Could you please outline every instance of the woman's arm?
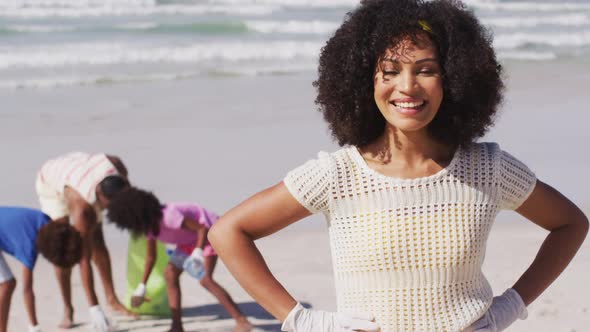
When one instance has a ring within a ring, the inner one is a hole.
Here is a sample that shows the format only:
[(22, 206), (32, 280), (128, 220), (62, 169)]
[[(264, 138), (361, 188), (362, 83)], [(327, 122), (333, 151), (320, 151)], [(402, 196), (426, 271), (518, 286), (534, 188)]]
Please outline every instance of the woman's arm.
[(67, 186), (64, 189), (64, 195), (70, 214), (70, 218), (73, 222), (74, 227), (79, 231), (82, 238), (82, 256), (80, 260), (80, 270), (82, 283), (87, 297), (88, 302), (91, 307), (98, 305), (98, 299), (94, 288), (93, 271), (92, 273), (91, 258), (92, 250), (91, 246), (92, 240), (92, 233), (97, 225), (97, 217), (94, 208), (84, 200), (85, 199), (75, 190)]
[(283, 321), (291, 310), (297, 304), (295, 300), (274, 277), (268, 268), (261, 254), (254, 244), (254, 240), (271, 234), (311, 214), (306, 208), (304, 208), (290, 193), (282, 182), (251, 197), (225, 214), (209, 231), (208, 239), (229, 270), (243, 287), (258, 303), (279, 320)]
[(579, 208), (556, 190), (543, 182), (537, 181), (535, 188), (529, 197), (516, 211), (534, 223), (542, 227), (550, 232), (544, 241), (533, 262), (516, 283), (512, 286), (522, 298), (526, 305), (532, 303), (562, 272), (572, 259), (585, 239), (589, 226), (587, 218)]
[(23, 290), (24, 300), (30, 323), (31, 326), (35, 326), (38, 325), (37, 316), (36, 317), (35, 297), (33, 287), (33, 274), (31, 270), (27, 267), (23, 266), (22, 272), (23, 280)]

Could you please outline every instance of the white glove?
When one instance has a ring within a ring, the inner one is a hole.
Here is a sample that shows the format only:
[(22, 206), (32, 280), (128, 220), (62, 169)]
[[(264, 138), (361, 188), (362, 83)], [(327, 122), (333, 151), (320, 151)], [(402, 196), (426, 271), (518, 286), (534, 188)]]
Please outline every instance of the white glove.
[(200, 262), (204, 262), (203, 249), (196, 247), (192, 252), (190, 256), (190, 258), (200, 261)]
[(33, 326), (29, 325), (28, 330), (28, 332), (41, 332), (41, 328), (40, 325), (37, 325)]
[(475, 322), (468, 328), (463, 331), (470, 332), (498, 332), (503, 331), (518, 319), (526, 319), (528, 315), (525, 304), (519, 294), (514, 289), (510, 288), (504, 292), (501, 296), (494, 297), (492, 304), (484, 316)]
[(327, 332), (338, 332), (361, 331), (371, 332), (380, 331), (379, 325), (373, 321), (374, 319), (371, 315), (363, 314), (350, 314), (329, 312), (307, 309), (303, 307), (299, 302), (290, 312), (281, 326), (281, 331), (294, 332), (314, 332), (318, 331)]
[(144, 283), (140, 283), (136, 288), (132, 294), (133, 297), (145, 297), (146, 290), (146, 286)]
[(110, 324), (102, 310), (98, 304), (89, 308), (90, 317), (92, 326), (97, 332), (114, 332), (111, 328)]

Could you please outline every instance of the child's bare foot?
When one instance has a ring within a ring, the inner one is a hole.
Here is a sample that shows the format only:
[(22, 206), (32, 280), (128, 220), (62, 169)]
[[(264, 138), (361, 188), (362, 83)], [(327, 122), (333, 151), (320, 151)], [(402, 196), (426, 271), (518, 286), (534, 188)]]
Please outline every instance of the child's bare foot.
[(60, 328), (65, 329), (69, 329), (73, 327), (74, 326), (73, 321), (73, 308), (66, 308), (64, 311), (64, 316), (61, 323), (57, 326)]
[(117, 300), (116, 300), (109, 302), (109, 307), (111, 311), (117, 314), (118, 314), (133, 318), (139, 318), (139, 315), (129, 310), (124, 306)]
[(236, 324), (232, 332), (247, 332), (251, 331), (254, 327), (245, 317), (242, 319), (240, 319), (236, 320)]

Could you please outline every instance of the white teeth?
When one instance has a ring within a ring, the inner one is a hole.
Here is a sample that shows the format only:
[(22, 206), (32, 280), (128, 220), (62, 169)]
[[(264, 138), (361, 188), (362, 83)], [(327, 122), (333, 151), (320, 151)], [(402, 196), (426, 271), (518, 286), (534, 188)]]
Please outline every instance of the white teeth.
[(399, 107), (404, 108), (414, 108), (423, 105), (424, 101), (421, 101), (417, 102), (395, 102), (394, 104)]

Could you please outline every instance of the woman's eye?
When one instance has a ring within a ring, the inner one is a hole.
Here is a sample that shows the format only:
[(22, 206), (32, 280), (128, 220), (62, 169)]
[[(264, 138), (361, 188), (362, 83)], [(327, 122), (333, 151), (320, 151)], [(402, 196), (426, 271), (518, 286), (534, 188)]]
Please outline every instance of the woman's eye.
[(421, 69), (418, 73), (418, 74), (426, 76), (429, 76), (437, 74), (438, 73), (434, 70), (430, 69)]
[(383, 70), (383, 75), (386, 76), (393, 76), (399, 74), (399, 71), (393, 70)]

